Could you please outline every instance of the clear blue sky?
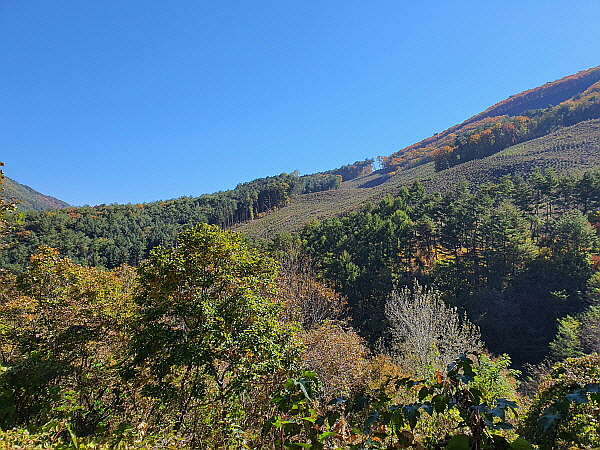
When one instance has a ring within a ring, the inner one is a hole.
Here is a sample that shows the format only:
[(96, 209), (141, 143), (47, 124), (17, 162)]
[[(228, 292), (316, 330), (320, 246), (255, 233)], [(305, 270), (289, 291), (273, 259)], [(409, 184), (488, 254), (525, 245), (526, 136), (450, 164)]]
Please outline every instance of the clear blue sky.
[(9, 177), (74, 205), (110, 203), (138, 203), (225, 190), (252, 179), (297, 170), (305, 174), (331, 169), (357, 160), (389, 154), (462, 121), (510, 95), (600, 64), (600, 3), (596, 0), (411, 1), (243, 0), (1, 0), (0, 5), (0, 158)]

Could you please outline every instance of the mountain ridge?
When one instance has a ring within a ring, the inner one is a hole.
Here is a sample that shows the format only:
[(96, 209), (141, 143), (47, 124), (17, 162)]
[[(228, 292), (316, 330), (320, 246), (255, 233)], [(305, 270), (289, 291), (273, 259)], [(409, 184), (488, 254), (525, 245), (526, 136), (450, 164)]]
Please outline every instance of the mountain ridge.
[(499, 122), (504, 118), (519, 116), (527, 111), (549, 107), (554, 102), (560, 105), (589, 90), (591, 95), (600, 90), (600, 66), (597, 66), (513, 95), (491, 106), (482, 112), (471, 117), (460, 123), (389, 155), (377, 157), (380, 163), (386, 171), (390, 172), (411, 167), (428, 162), (434, 159), (435, 153), (452, 144), (458, 136), (472, 132), (487, 125)]
[(17, 202), (17, 210), (47, 210), (69, 208), (71, 205), (57, 198), (43, 194), (26, 185), (20, 183), (10, 178), (5, 176), (2, 181), (2, 186), (3, 190), (2, 195), (7, 200), (15, 199)]

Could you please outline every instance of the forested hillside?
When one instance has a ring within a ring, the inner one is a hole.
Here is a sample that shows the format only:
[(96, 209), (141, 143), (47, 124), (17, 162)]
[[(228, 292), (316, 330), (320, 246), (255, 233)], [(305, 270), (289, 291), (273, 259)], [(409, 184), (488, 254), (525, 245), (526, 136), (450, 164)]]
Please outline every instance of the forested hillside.
[(570, 127), (562, 128), (548, 135), (519, 144), (487, 157), (466, 162), (441, 171), (436, 171), (433, 162), (402, 170), (394, 174), (378, 172), (355, 179), (341, 184), (339, 190), (295, 197), (285, 209), (277, 211), (258, 220), (240, 224), (237, 229), (250, 236), (267, 237), (282, 231), (297, 231), (307, 222), (314, 218), (322, 219), (357, 210), (360, 206), (369, 201), (377, 203), (387, 195), (397, 195), (402, 186), (409, 186), (415, 181), (420, 181), (428, 192), (446, 192), (455, 188), (461, 180), (466, 180), (473, 189), (486, 182), (498, 182), (503, 175), (518, 174), (528, 177), (536, 167), (541, 170), (552, 169), (559, 175), (582, 172), (600, 166), (600, 119), (581, 122)]
[(66, 208), (71, 206), (63, 201), (40, 193), (29, 187), (30, 186), (23, 185), (7, 177), (5, 177), (3, 181), (3, 196), (8, 199), (15, 198), (18, 202), (17, 206), (19, 210), (44, 210)]
[(347, 297), (355, 325), (373, 342), (386, 333), (384, 307), (388, 293), (399, 286), (410, 285), (416, 279), (440, 289), (446, 302), (468, 312), (469, 319), (480, 326), (484, 341), (494, 353), (509, 353), (518, 364), (538, 363), (548, 354), (550, 341), (555, 337), (558, 318), (580, 313), (597, 300), (595, 292), (597, 281), (590, 259), (597, 248), (597, 212), (600, 208), (600, 172), (587, 172), (583, 175), (558, 177), (552, 170), (544, 172), (536, 171), (528, 178), (505, 176), (497, 184), (487, 183), (472, 192), (464, 181), (456, 189), (443, 194), (427, 194), (419, 182), (408, 189), (403, 188), (397, 197), (388, 197), (379, 203), (343, 217), (310, 222), (302, 231), (299, 239), (303, 250), (319, 261), (324, 277)]
[(278, 449), (552, 450), (591, 449), (600, 447), (600, 96), (599, 67), (507, 99), (462, 124), (383, 160), (384, 169), (374, 172), (372, 158), (315, 175), (283, 174), (243, 183), (230, 191), (145, 204), (87, 206), (46, 211), (14, 212), (15, 204), (0, 199), (0, 449)]
[(57, 248), (78, 263), (109, 268), (124, 264), (137, 265), (148, 256), (150, 250), (159, 245), (173, 245), (179, 232), (199, 222), (214, 224), (226, 229), (237, 223), (250, 220), (287, 205), (292, 197), (297, 195), (338, 188), (342, 176), (330, 174), (320, 174), (300, 176), (294, 173), (259, 179), (238, 185), (234, 190), (196, 197), (182, 197), (177, 199), (144, 204), (86, 206), (45, 212), (29, 211), (8, 217), (12, 225), (5, 239), (7, 247), (0, 255), (0, 265), (5, 268), (22, 269), (27, 265), (28, 258), (42, 244)]
[(600, 118), (600, 67), (595, 67), (510, 97), (462, 123), (399, 151), (389, 156), (379, 157), (381, 164), (389, 171), (412, 167), (435, 160), (438, 170), (472, 159), (487, 156), (512, 145), (545, 135), (562, 127), (572, 125), (581, 121)]

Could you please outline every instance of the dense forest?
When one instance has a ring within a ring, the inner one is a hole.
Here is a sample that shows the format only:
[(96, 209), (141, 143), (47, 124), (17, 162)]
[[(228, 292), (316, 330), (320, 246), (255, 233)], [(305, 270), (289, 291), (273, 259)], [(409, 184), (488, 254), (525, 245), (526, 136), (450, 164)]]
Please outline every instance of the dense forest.
[[(466, 122), (388, 158), (379, 158), (384, 169), (374, 174), (372, 158), (315, 175), (283, 174), (241, 184), (231, 191), (144, 204), (84, 206), (47, 211), (19, 211), (11, 199), (0, 200), (0, 449), (271, 449), (559, 450), (600, 448), (600, 169), (574, 171), (576, 158), (593, 167), (598, 147), (598, 120), (600, 100), (598, 93), (599, 67), (507, 99)], [(304, 225), (260, 239), (231, 230), (240, 223), (256, 223), (284, 211), (300, 197), (320, 202)], [(337, 209), (321, 220), (316, 214), (337, 194), (355, 197), (352, 209)], [(408, 169), (433, 159), (428, 172)], [(488, 171), (476, 171), (475, 161)]]
[(122, 264), (137, 265), (148, 256), (150, 250), (159, 245), (174, 245), (178, 233), (196, 223), (203, 222), (228, 228), (237, 223), (253, 219), (286, 205), (293, 196), (338, 188), (342, 176), (331, 174), (318, 174), (302, 176), (294, 173), (258, 179), (250, 182), (239, 184), (235, 189), (197, 197), (183, 197), (171, 200), (144, 204), (86, 206), (48, 211), (27, 211), (11, 214), (6, 218), (12, 223), (5, 240), (7, 247), (0, 255), (0, 267), (21, 270), (25, 268), (29, 257), (42, 244), (60, 249), (61, 253), (84, 265), (113, 268)]
[(427, 194), (418, 182), (400, 192), (400, 196), (386, 198), (377, 206), (371, 205), (347, 216), (311, 222), (303, 231), (299, 239), (302, 249), (318, 261), (326, 279), (348, 298), (355, 324), (372, 342), (386, 334), (384, 304), (390, 291), (412, 284), (414, 280), (440, 289), (447, 303), (467, 312), (470, 319), (481, 328), (483, 340), (494, 353), (508, 352), (518, 364), (539, 363), (548, 353), (559, 318), (580, 313), (597, 301), (598, 278), (594, 274), (591, 257), (597, 246), (598, 210), (600, 206), (600, 172), (560, 177), (551, 171), (536, 171), (528, 178), (505, 176), (499, 184), (485, 184), (472, 193), (464, 182), (446, 195)]

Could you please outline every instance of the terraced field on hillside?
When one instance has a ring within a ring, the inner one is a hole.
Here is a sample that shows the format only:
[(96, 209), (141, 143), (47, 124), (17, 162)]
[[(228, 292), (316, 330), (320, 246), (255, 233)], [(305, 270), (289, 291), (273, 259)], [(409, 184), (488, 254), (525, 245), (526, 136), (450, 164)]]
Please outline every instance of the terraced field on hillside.
[(549, 135), (508, 148), (503, 151), (489, 157), (464, 163), (443, 171), (436, 173), (432, 163), (405, 170), (393, 175), (373, 174), (342, 183), (339, 190), (304, 195), (294, 198), (290, 205), (270, 213), (259, 219), (238, 226), (236, 230), (251, 236), (268, 238), (283, 230), (294, 231), (299, 229), (308, 221), (347, 213), (360, 207), (369, 201), (375, 202), (387, 195), (393, 195), (404, 185), (410, 185), (416, 180), (420, 180), (428, 191), (446, 191), (452, 189), (462, 180), (467, 180), (472, 187), (488, 182), (497, 182), (502, 176), (519, 173), (527, 175), (537, 167), (543, 170), (552, 169), (561, 174), (569, 172), (589, 170), (600, 166), (600, 120), (590, 120), (555, 132)]

